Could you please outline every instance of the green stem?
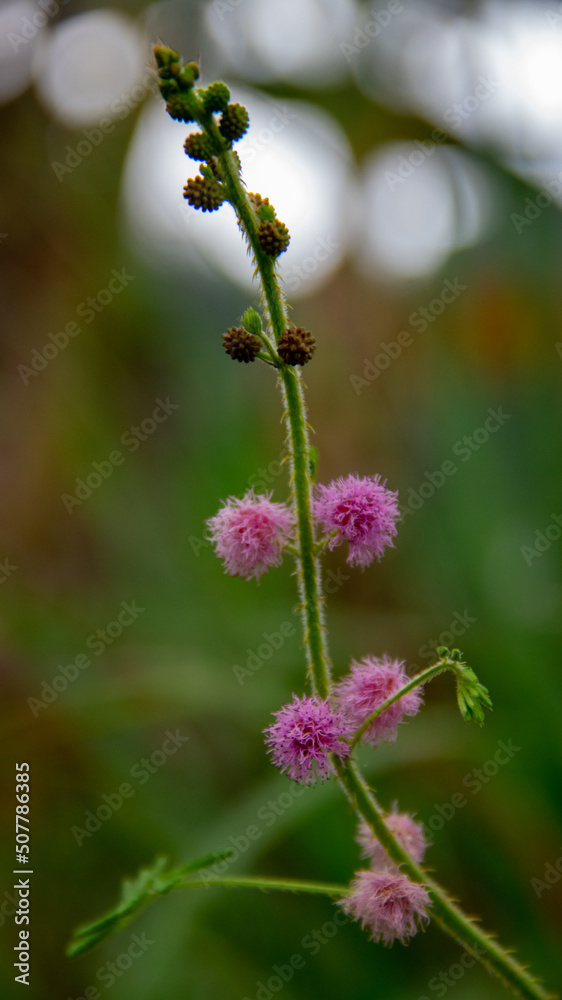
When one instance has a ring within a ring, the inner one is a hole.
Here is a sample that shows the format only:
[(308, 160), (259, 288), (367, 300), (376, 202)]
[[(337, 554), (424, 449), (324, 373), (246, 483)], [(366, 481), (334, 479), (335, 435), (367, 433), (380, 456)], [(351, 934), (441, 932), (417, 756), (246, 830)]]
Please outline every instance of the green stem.
[[(326, 698), (330, 692), (330, 670), (326, 636), (322, 616), (323, 598), (311, 510), (311, 480), (308, 463), (309, 451), (307, 423), (300, 375), (295, 368), (282, 364), (279, 368), (286, 405), (286, 417), (292, 462), (292, 482), (298, 527), (297, 571), (303, 612), (304, 642), (314, 690)], [(450, 900), (446, 892), (425, 873), (403, 850), (384, 821), (382, 812), (355, 764), (336, 761), (337, 773), (349, 799), (391, 857), (413, 880), (426, 886), (431, 898), (434, 918), (447, 933), (478, 958), (518, 995), (530, 1000), (549, 1000), (549, 996), (525, 969), (472, 921)], [(284, 303), (277, 281), (274, 260), (263, 251), (258, 241), (258, 223), (241, 182), (234, 158), (230, 150), (218, 154), (219, 166), (229, 201), (233, 205), (252, 248), (261, 280), (274, 338), (276, 343), (287, 325)], [(264, 888), (260, 880), (221, 880), (222, 884), (253, 885)], [(211, 134), (220, 139), (216, 123), (212, 120), (205, 124)], [(400, 697), (422, 680), (415, 678), (395, 697)], [(425, 681), (445, 667), (436, 665), (426, 672)], [(341, 887), (332, 886), (329, 894), (341, 894)], [(328, 891), (302, 888), (313, 883), (303, 883), (301, 891)], [(379, 708), (388, 708), (389, 701)]]
[(336, 760), (337, 773), (350, 801), (360, 816), (365, 820), (392, 860), (414, 881), (426, 887), (432, 903), (432, 915), (441, 928), (456, 940), (458, 944), (474, 955), (507, 986), (516, 994), (529, 1000), (553, 1000), (553, 995), (548, 993), (518, 962), (484, 931), (480, 928), (453, 903), (444, 889), (435, 882), (402, 848), (384, 821), (382, 811), (370, 789), (353, 761), (346, 764)]
[[(241, 877), (221, 878), (212, 884), (231, 887), (246, 887), (260, 889), (264, 891), (273, 890), (323, 894), (338, 898), (345, 896), (348, 892), (348, 886), (297, 880), (271, 879), (262, 877), (240, 876)], [(210, 884), (200, 879), (185, 879), (175, 885), (173, 889), (182, 889), (188, 887), (206, 887)]]
[(355, 732), (350, 742), (352, 750), (360, 740), (363, 734), (375, 719), (388, 709), (392, 704), (416, 687), (425, 683), (434, 677), (448, 669), (455, 670), (454, 665), (442, 660), (416, 675), (400, 689), (390, 696), (373, 711), (367, 717), (360, 727)]
[[(321, 610), (323, 603), (320, 578), (320, 563), (315, 554), (316, 543), (311, 512), (311, 482), (309, 472), (309, 443), (305, 409), (300, 373), (292, 366), (280, 364), (279, 371), (283, 386), (286, 409), (286, 420), (291, 460), (291, 475), (298, 530), (297, 572), (303, 617), (304, 643), (313, 690), (325, 698), (330, 694), (330, 665)], [(262, 250), (258, 240), (258, 226), (255, 215), (240, 180), (237, 168), (230, 151), (218, 156), (222, 177), (231, 203), (235, 209), (252, 248), (261, 280), (275, 341), (276, 343), (288, 325), (282, 295), (279, 288), (273, 259)]]

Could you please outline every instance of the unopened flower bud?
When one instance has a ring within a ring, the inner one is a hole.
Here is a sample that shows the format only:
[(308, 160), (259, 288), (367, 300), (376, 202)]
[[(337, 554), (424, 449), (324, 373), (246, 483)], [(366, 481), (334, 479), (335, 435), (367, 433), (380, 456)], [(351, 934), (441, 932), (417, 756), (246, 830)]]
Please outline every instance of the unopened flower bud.
[(290, 236), (287, 227), (277, 219), (270, 221), (262, 222), (258, 231), (258, 240), (262, 249), (270, 256), (276, 257), (286, 250), (290, 241)]
[(242, 318), (242, 322), (245, 329), (251, 333), (259, 336), (262, 332), (262, 326), (261, 319), (256, 310), (250, 307), (245, 312)]
[(210, 158), (213, 154), (212, 145), (208, 136), (202, 133), (193, 133), (186, 138), (184, 145), (184, 150), (189, 157), (195, 160), (204, 161)]
[(186, 122), (194, 122), (196, 119), (192, 109), (187, 95), (178, 92), (169, 97), (166, 105), (166, 109), (169, 115), (175, 120)]
[(224, 195), (220, 183), (212, 177), (196, 176), (198, 177), (189, 179), (183, 190), (184, 196), (190, 205), (203, 211), (213, 211), (219, 208), (224, 199)]
[(228, 141), (236, 141), (242, 137), (248, 129), (249, 123), (249, 116), (245, 107), (239, 104), (228, 104), (221, 116), (219, 124), (219, 129), (224, 138)]
[(202, 101), (205, 108), (208, 112), (226, 111), (230, 97), (230, 92), (228, 88), (224, 83), (218, 81), (211, 84), (204, 90), (199, 90), (199, 96)]

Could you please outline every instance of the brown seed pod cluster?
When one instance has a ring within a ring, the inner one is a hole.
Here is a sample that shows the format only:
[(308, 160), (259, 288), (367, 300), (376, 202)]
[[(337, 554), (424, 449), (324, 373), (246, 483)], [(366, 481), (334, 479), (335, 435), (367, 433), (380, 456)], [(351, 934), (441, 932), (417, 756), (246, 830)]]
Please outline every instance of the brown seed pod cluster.
[(229, 328), (222, 336), (223, 343), (226, 353), (235, 360), (246, 363), (254, 361), (262, 346), (259, 338), (242, 327)]
[(309, 332), (302, 328), (298, 327), (293, 327), (285, 330), (280, 337), (277, 346), (277, 351), (279, 355), (286, 364), (294, 366), (299, 365), (303, 365), (310, 361), (314, 353), (316, 346), (315, 340)]

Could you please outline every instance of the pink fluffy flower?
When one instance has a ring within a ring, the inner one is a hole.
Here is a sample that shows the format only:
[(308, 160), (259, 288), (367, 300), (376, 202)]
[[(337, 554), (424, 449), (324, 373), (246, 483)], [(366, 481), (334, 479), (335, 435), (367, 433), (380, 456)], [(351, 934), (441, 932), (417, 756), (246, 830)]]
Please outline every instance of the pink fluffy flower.
[[(416, 863), (420, 863), (423, 859), (428, 845), (424, 832), (422, 824), (417, 822), (407, 813), (401, 813), (394, 811), (385, 818), (385, 822), (402, 848), (411, 856)], [(370, 859), (372, 870), (385, 869), (394, 869), (395, 867), (383, 846), (373, 833), (368, 824), (363, 821), (358, 825), (357, 840), (362, 848), (362, 856)]]
[(287, 506), (270, 500), (271, 494), (257, 497), (251, 488), (241, 500), (230, 496), (216, 515), (207, 521), (217, 556), (224, 560), (225, 568), (230, 575), (248, 578), (259, 577), (271, 566), (281, 564), (282, 551), (293, 525), (292, 514)]
[[(409, 679), (405, 671), (403, 662), (393, 661), (386, 657), (379, 658), (367, 657), (358, 662), (352, 662), (349, 674), (342, 678), (336, 686), (335, 693), (336, 700), (347, 719), (357, 728), (363, 723), (368, 715), (377, 708), (390, 696), (399, 690)], [(422, 703), (422, 695), (419, 689), (414, 689), (395, 702), (371, 723), (362, 736), (364, 741), (376, 747), (383, 740), (395, 742), (398, 724), (403, 721), (403, 716), (412, 716), (417, 713)]]
[(294, 694), (293, 702), (282, 707), (275, 715), (277, 721), (265, 730), (266, 740), (274, 763), (293, 780), (306, 784), (314, 783), (318, 778), (322, 781), (335, 769), (329, 755), (334, 754), (342, 758), (350, 753), (349, 747), (341, 738), (350, 735), (350, 728), (343, 717), (331, 707), (328, 701), (316, 696), (299, 698)]
[(349, 551), (347, 562), (352, 565), (357, 564), (364, 567), (370, 564), (374, 558), (380, 559), (386, 546), (393, 546), (393, 537), (397, 534), (396, 523), (400, 516), (396, 493), (392, 492), (381, 482), (379, 476), (362, 478), (354, 475), (332, 481), (328, 486), (319, 485), (313, 505), (314, 515), (326, 532), (338, 531), (330, 540), (329, 547), (333, 548), (343, 541), (349, 541)]
[(370, 930), (372, 939), (377, 942), (381, 941), (386, 945), (392, 945), (397, 938), (403, 944), (429, 921), (427, 910), (431, 902), (425, 887), (411, 881), (407, 876), (399, 872), (362, 870), (356, 873), (348, 894), (341, 902), (345, 912), (355, 920), (360, 920), (363, 928)]

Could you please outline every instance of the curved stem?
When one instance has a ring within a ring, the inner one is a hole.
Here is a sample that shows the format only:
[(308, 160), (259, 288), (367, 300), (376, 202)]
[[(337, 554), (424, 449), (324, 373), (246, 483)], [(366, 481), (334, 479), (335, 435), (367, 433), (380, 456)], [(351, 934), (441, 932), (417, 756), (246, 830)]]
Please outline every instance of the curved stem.
[(530, 1000), (554, 1000), (553, 995), (549, 993), (506, 951), (459, 908), (450, 898), (444, 889), (435, 882), (402, 848), (384, 821), (383, 813), (372, 792), (353, 761), (346, 763), (337, 760), (336, 765), (338, 776), (354, 808), (367, 823), (390, 857), (412, 880), (425, 886), (431, 899), (433, 917), (439, 925), (461, 945), (478, 958), (491, 972), (495, 974), (518, 995)]
[[(298, 525), (298, 543), (297, 570), (303, 613), (304, 642), (313, 689), (325, 698), (330, 694), (330, 670), (326, 636), (322, 618), (323, 598), (320, 579), (320, 568), (311, 514), (311, 480), (308, 463), (309, 455), (308, 430), (300, 375), (295, 368), (281, 364), (279, 370), (286, 407), (286, 417), (292, 465), (291, 478)], [(426, 886), (431, 898), (434, 918), (447, 933), (479, 959), (518, 995), (530, 1000), (549, 1000), (550, 996), (518, 962), (482, 930), (451, 901), (446, 892), (425, 873), (401, 847), (386, 824), (381, 810), (354, 762), (336, 761), (337, 774), (349, 799), (360, 816), (364, 819), (390, 856), (413, 880)], [(219, 166), (229, 201), (233, 205), (251, 246), (261, 280), (274, 338), (276, 343), (287, 324), (282, 294), (278, 286), (274, 262), (262, 249), (259, 243), (256, 217), (240, 180), (237, 166), (231, 151), (224, 151), (218, 155)], [(439, 663), (414, 679), (367, 720), (361, 731), (394, 700), (447, 667)], [(241, 880), (221, 880), (226, 884), (242, 884)], [(209, 132), (218, 131), (215, 123), (211, 120)], [(253, 880), (244, 880), (243, 884), (260, 886)]]
[(388, 709), (392, 704), (416, 687), (425, 683), (434, 677), (448, 669), (455, 670), (455, 667), (445, 661), (441, 661), (433, 665), (412, 678), (401, 688), (389, 697), (377, 707), (374, 711), (370, 713), (362, 724), (355, 732), (350, 742), (351, 747), (354, 748), (360, 740), (363, 734), (375, 719)]

